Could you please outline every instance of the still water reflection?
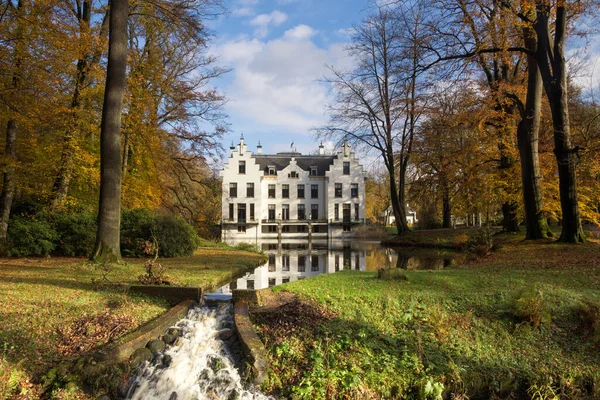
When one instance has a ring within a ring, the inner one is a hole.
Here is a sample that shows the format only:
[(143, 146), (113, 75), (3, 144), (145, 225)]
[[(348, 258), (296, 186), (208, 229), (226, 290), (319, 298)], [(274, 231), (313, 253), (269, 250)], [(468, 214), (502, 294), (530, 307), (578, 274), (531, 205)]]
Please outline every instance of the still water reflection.
[[(345, 240), (287, 240), (279, 241), (270, 239), (260, 240), (255, 244), (268, 256), (269, 260), (265, 265), (258, 267), (251, 273), (219, 289), (220, 293), (229, 293), (235, 289), (261, 289), (311, 277), (324, 273), (335, 273), (342, 270), (375, 271), (382, 268), (425, 269), (441, 269), (462, 261), (457, 254), (420, 249), (414, 250), (398, 250), (382, 247), (377, 241)], [(234, 245), (240, 242), (229, 241), (228, 244)]]

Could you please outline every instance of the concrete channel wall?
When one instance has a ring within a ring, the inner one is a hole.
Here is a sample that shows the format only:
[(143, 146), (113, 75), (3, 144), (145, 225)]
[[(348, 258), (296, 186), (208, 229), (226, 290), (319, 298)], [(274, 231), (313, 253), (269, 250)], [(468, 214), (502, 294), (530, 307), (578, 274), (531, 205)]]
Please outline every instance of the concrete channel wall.
[(143, 325), (133, 332), (123, 337), (113, 344), (106, 347), (100, 351), (105, 357), (113, 363), (123, 361), (129, 358), (136, 349), (145, 347), (147, 342), (161, 336), (168, 328), (173, 326), (180, 320), (186, 317), (189, 310), (196, 302), (193, 300), (185, 300), (171, 308), (165, 313)]
[(253, 327), (249, 315), (249, 306), (247, 301), (242, 300), (234, 303), (234, 321), (237, 333), (241, 343), (245, 355), (250, 362), (252, 375), (252, 382), (259, 387), (267, 377), (267, 362), (266, 351), (264, 346)]

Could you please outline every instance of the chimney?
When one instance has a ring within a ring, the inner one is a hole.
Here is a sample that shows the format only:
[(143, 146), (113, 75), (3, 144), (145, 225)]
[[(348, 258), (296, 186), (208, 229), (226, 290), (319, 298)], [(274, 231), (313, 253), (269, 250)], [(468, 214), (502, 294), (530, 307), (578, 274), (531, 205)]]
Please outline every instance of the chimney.
[(343, 144), (343, 149), (344, 157), (348, 157), (349, 155), (349, 149), (348, 140), (346, 139)]
[(242, 132), (240, 139), (240, 146), (243, 146), (244, 144), (244, 137)]
[(324, 155), (325, 153), (323, 143), (321, 142), (319, 146), (319, 155)]
[(262, 154), (262, 144), (261, 146), (260, 142), (259, 140), (257, 147), (257, 154)]

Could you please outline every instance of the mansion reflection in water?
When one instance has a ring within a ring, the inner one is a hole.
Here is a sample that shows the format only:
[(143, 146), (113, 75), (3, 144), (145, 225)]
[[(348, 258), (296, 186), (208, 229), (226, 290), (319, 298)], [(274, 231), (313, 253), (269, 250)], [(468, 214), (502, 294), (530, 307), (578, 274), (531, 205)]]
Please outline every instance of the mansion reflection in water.
[(343, 270), (352, 270), (367, 271), (367, 249), (350, 241), (296, 241), (292, 240), (278, 241), (272, 241), (264, 240), (257, 243), (258, 247), (268, 256), (268, 262), (257, 268), (251, 273), (221, 288), (221, 293), (228, 293), (236, 289), (262, 289), (319, 275), (325, 273), (333, 273)]

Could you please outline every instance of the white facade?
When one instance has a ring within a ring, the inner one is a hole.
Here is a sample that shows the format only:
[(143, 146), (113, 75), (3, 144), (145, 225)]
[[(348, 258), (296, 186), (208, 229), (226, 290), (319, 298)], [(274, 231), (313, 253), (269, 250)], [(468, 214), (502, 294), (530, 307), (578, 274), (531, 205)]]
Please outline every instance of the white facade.
[(311, 238), (341, 237), (352, 234), (353, 227), (365, 222), (365, 171), (346, 142), (336, 155), (325, 155), (321, 145), (317, 155), (304, 155), (294, 152), (266, 155), (262, 153), (260, 143), (255, 154), (248, 150), (242, 137), (238, 146), (231, 148), (231, 154), (221, 173), (223, 181), (222, 210), (222, 240), (295, 237), (300, 238)]
[[(382, 213), (382, 219), (385, 226), (395, 225), (395, 218), (391, 205)], [(418, 222), (416, 215), (416, 211), (412, 210), (407, 203), (406, 208), (406, 217), (408, 225), (411, 226)]]

